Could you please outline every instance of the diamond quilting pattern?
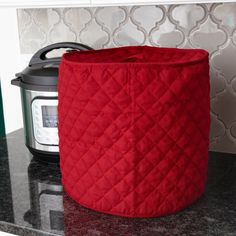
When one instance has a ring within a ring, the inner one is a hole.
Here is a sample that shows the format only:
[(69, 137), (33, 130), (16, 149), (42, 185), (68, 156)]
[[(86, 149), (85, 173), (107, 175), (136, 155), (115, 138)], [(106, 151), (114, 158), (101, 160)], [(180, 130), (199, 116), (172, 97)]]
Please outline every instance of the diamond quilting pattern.
[[(88, 52), (75, 52), (64, 55), (60, 68), (60, 73), (58, 90), (59, 96), (59, 128), (62, 181), (65, 189), (72, 198), (80, 204), (92, 209), (112, 214), (133, 217), (148, 217), (161, 216), (179, 211), (199, 198), (203, 194), (207, 175), (208, 147), (208, 140), (210, 119), (209, 110), (209, 77), (208, 54), (202, 50), (165, 49), (143, 46), (99, 50)], [(132, 62), (126, 60), (132, 57)]]

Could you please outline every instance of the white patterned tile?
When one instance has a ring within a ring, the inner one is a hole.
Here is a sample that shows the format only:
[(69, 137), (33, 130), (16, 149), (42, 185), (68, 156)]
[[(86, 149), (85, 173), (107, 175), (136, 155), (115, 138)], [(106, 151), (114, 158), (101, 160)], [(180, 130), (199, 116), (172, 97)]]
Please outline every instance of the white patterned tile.
[(226, 4), (220, 4), (215, 8), (213, 12), (213, 16), (218, 20), (219, 20), (219, 24), (227, 29), (230, 35), (235, 30), (236, 26), (236, 4), (234, 3), (228, 3)]
[(53, 22), (48, 34), (50, 43), (54, 43), (58, 42), (58, 39), (60, 39), (60, 41), (76, 41), (77, 38), (75, 30), (74, 32), (65, 22), (64, 19), (64, 11), (61, 9), (53, 9), (50, 11), (49, 9), (48, 14), (51, 21), (52, 22)]
[(212, 113), (211, 132), (210, 136), (211, 142), (210, 146), (211, 150), (236, 153), (236, 63), (236, 3), (226, 3), (222, 4), (202, 4), (180, 5), (170, 5), (121, 7), (87, 8), (43, 9), (19, 9), (18, 11), (20, 44), (22, 53), (32, 53), (44, 46), (53, 42), (64, 41), (75, 41), (87, 44), (95, 48), (99, 48), (129, 45), (138, 45), (149, 44), (157, 46), (170, 47), (193, 48), (201, 48), (205, 49), (211, 53), (210, 59), (211, 71), (210, 69), (211, 85), (211, 107)]
[(232, 37), (232, 41), (236, 47), (236, 27)]
[(216, 97), (218, 93), (223, 92), (226, 88), (226, 81), (224, 79), (223, 75), (222, 75), (220, 70), (216, 70), (213, 66), (211, 66), (210, 73), (211, 86), (210, 87), (210, 94), (212, 99)]
[(21, 36), (21, 40), (25, 40), (23, 39), (22, 38), (22, 34), (29, 26), (32, 20), (31, 14), (32, 10), (28, 11), (29, 10), (20, 10), (22, 11), (17, 11), (18, 24), (19, 34), (20, 38)]
[(136, 25), (135, 25), (129, 16), (130, 11), (129, 8), (121, 7), (121, 9), (123, 9), (126, 14), (125, 19), (119, 24), (118, 28), (115, 29), (113, 33), (113, 40), (116, 46), (136, 45), (143, 45), (145, 41), (145, 32), (140, 28)]
[(219, 137), (221, 137), (225, 135), (225, 127), (223, 122), (222, 121), (218, 119), (217, 115), (213, 114), (211, 116), (211, 126), (210, 139), (210, 143), (215, 143)]
[(227, 82), (228, 80), (229, 84), (230, 82), (236, 74), (236, 46), (229, 41), (228, 42), (228, 43), (224, 45), (223, 49), (222, 47), (221, 47), (212, 59), (212, 63), (216, 69), (217, 68), (219, 70)]
[(86, 10), (90, 13), (91, 17), (88, 23), (86, 23), (84, 28), (79, 32), (79, 37), (81, 42), (90, 46), (94, 48), (103, 48), (108, 44), (109, 40), (109, 33), (104, 26), (98, 23), (100, 22), (96, 19), (96, 15), (99, 10), (100, 9), (96, 9), (86, 8)]
[(167, 17), (166, 19), (160, 26), (159, 24), (154, 28), (150, 34), (151, 34), (151, 43), (157, 46), (168, 47), (176, 47), (182, 43), (183, 43), (184, 39), (184, 36), (182, 32), (176, 28), (176, 24), (175, 26)]
[(203, 6), (204, 5), (194, 5), (190, 4), (192, 5), (179, 5), (173, 6), (173, 8), (171, 10), (171, 15), (176, 25), (177, 25), (185, 32), (186, 36), (188, 36), (190, 32), (196, 28), (199, 24), (201, 22), (207, 17), (206, 14), (205, 10)]
[(198, 29), (191, 33), (191, 41), (193, 45), (197, 48), (201, 48), (206, 50), (210, 52), (211, 53), (215, 51), (219, 48), (220, 45), (224, 44), (227, 38), (227, 36), (224, 31), (220, 29), (216, 23), (214, 22), (208, 17), (206, 21), (199, 26)]
[(231, 82), (232, 88), (235, 94), (236, 92), (236, 74), (235, 76), (232, 80)]
[(154, 27), (164, 19), (166, 12), (165, 13), (165, 8), (162, 6), (140, 6), (134, 8), (131, 15), (133, 22), (134, 22), (145, 30), (146, 34), (151, 31)]
[(217, 114), (218, 118), (224, 122), (226, 128), (229, 128), (234, 121), (236, 121), (236, 95), (233, 91), (228, 85), (227, 88), (222, 92), (217, 95), (216, 99), (212, 99), (211, 104), (211, 108), (214, 113)]
[(114, 7), (110, 7), (108, 8), (102, 8), (97, 12), (96, 17), (97, 20), (101, 26), (103, 26), (106, 31), (109, 35), (109, 42), (103, 47), (114, 47), (115, 45), (113, 38), (114, 33), (116, 29), (118, 29), (120, 24), (125, 20), (127, 14), (128, 9), (124, 8)]
[(64, 22), (72, 31), (76, 33), (77, 37), (77, 41), (80, 41), (79, 37), (79, 33), (83, 30), (82, 29), (86, 28), (86, 24), (91, 20), (92, 16), (90, 12), (85, 8), (69, 8), (65, 10), (64, 15)]
[(211, 150), (218, 151), (218, 152), (235, 153), (235, 149), (236, 145), (235, 141), (236, 141), (231, 135), (229, 130), (226, 130), (226, 131), (225, 135), (216, 140), (216, 142), (212, 143), (210, 147), (211, 147)]
[(39, 9), (35, 9), (33, 10), (22, 10), (22, 11), (21, 15), (18, 11), (18, 17), (21, 18), (23, 23), (19, 24), (20, 40), (20, 41), (25, 42), (21, 44), (21, 50), (25, 53), (30, 53), (37, 50), (47, 43), (47, 27), (48, 23), (47, 12), (43, 10)]
[(236, 142), (236, 122), (234, 123), (233, 123), (230, 129), (231, 136), (235, 139)]

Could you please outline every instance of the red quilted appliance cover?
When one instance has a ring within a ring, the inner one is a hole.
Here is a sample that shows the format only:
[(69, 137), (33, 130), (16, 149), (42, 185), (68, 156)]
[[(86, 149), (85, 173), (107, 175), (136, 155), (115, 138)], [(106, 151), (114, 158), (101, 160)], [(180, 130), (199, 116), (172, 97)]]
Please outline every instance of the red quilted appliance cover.
[(58, 87), (59, 99), (58, 114), (59, 118), (60, 158), (62, 177), (62, 182), (66, 191), (75, 201), (84, 206), (95, 210), (111, 214), (132, 217), (152, 217), (165, 215), (179, 211), (194, 202), (203, 194), (207, 177), (210, 114), (209, 109), (209, 75), (208, 52), (198, 49), (174, 49), (143, 46), (125, 47), (90, 51), (72, 52), (64, 55), (60, 66), (59, 83)]

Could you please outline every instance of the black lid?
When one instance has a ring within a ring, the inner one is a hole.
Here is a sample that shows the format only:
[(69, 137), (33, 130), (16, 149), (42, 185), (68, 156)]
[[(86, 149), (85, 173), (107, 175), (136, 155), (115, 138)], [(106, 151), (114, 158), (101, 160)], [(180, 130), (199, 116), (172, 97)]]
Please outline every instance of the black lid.
[(20, 81), (20, 82), (19, 86), (26, 89), (30, 90), (49, 91), (57, 91), (58, 75), (58, 69), (59, 63), (52, 66), (55, 66), (53, 67), (44, 67), (44, 65), (34, 66), (29, 66), (26, 68), (20, 73), (16, 74), (16, 75)]
[(16, 74), (17, 78), (12, 80), (11, 83), (18, 86), (28, 90), (43, 91), (57, 91), (58, 75), (58, 70), (61, 58), (60, 57), (52, 58), (47, 58), (46, 55), (49, 52), (55, 49), (66, 48), (70, 48), (74, 50), (91, 50), (92, 48), (82, 44), (70, 42), (61, 42), (63, 43), (58, 43), (50, 45), (41, 49), (35, 53), (31, 59), (28, 67), (21, 72)]

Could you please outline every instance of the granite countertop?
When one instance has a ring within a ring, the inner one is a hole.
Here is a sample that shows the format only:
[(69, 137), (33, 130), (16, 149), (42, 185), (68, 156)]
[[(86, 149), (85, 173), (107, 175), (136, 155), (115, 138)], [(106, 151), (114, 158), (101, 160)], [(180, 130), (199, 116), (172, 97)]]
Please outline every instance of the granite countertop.
[(39, 236), (48, 235), (64, 235), (68, 236), (81, 235), (97, 236), (122, 235), (142, 236), (159, 235), (163, 236), (170, 235), (172, 236), (177, 235), (185, 236), (198, 235), (220, 235), (229, 236), (236, 235), (236, 156), (228, 154), (210, 153), (209, 164), (209, 177), (206, 192), (200, 200), (185, 210), (177, 214), (161, 218), (143, 219), (132, 219), (113, 216), (100, 213), (87, 209), (77, 204), (67, 196), (62, 187), (60, 181), (60, 173), (59, 166), (55, 164), (40, 163), (30, 154), (24, 144), (23, 131), (22, 129), (9, 134), (6, 138), (0, 139), (0, 230), (21, 235)]

